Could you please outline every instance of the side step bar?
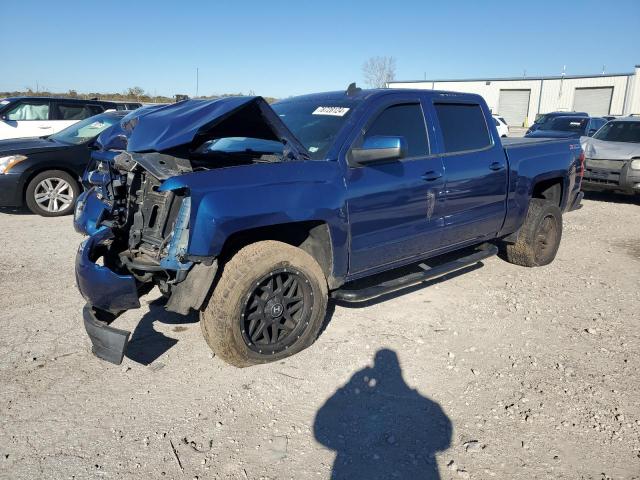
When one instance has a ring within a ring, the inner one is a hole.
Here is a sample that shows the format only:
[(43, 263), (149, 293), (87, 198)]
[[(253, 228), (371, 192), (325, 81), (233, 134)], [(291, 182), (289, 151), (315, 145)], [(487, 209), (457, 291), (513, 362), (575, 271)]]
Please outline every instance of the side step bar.
[(419, 265), (424, 271), (409, 274), (401, 277), (388, 280), (376, 285), (367, 287), (360, 289), (341, 289), (331, 292), (331, 297), (336, 300), (351, 303), (363, 302), (389, 293), (433, 279), (475, 264), (498, 253), (498, 247), (492, 244), (483, 244), (477, 248), (474, 252), (468, 255), (430, 268), (423, 263)]

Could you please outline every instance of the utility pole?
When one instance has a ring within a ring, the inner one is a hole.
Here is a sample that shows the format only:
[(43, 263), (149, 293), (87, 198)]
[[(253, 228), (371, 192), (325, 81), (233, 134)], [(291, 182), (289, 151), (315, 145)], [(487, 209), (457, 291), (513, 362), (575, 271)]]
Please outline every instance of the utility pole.
[(196, 93), (195, 95), (196, 99), (198, 97), (199, 89), (199, 69), (197, 66), (196, 71)]

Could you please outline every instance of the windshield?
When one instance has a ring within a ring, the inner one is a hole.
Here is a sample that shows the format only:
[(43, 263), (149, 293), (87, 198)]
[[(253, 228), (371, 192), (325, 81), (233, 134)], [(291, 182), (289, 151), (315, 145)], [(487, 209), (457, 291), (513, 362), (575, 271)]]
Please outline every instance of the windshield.
[(611, 121), (606, 124), (595, 134), (593, 138), (600, 140), (617, 142), (640, 143), (640, 122), (616, 121)]
[(548, 120), (549, 116), (546, 114), (542, 115), (541, 115), (533, 122), (536, 124), (542, 124), (546, 122)]
[(119, 121), (121, 117), (109, 114), (100, 114), (76, 123), (54, 135), (50, 136), (49, 138), (62, 143), (77, 145), (89, 142), (95, 139), (99, 134)]
[(297, 100), (285, 101), (271, 105), (274, 110), (289, 129), (309, 152), (312, 159), (321, 159), (325, 157), (337, 135), (351, 114), (354, 108), (359, 104), (359, 100), (351, 99), (329, 100), (315, 99), (313, 100)]
[(573, 132), (584, 132), (588, 123), (589, 119), (587, 118), (565, 117), (557, 117), (550, 120), (541, 126), (539, 130), (549, 130)]

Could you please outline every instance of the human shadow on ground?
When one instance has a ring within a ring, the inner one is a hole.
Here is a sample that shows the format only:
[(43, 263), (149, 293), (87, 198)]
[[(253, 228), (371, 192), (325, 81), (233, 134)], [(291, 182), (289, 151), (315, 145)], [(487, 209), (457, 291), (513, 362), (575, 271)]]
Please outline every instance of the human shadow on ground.
[(191, 324), (200, 321), (196, 312), (192, 312), (188, 315), (182, 315), (172, 312), (167, 311), (164, 307), (166, 302), (165, 298), (161, 297), (149, 303), (149, 311), (145, 313), (133, 332), (125, 353), (126, 357), (138, 363), (145, 365), (149, 365), (171, 348), (179, 341), (166, 336), (154, 328), (154, 323), (158, 322), (166, 324)]
[(314, 424), (314, 434), (317, 441), (337, 453), (330, 478), (335, 480), (352, 479), (441, 479), (434, 455), (450, 447), (453, 425), (439, 404), (421, 395), (405, 383), (396, 353), (388, 349), (381, 349), (376, 353), (373, 366), (361, 369), (352, 376), (348, 383), (336, 391), (317, 412)]

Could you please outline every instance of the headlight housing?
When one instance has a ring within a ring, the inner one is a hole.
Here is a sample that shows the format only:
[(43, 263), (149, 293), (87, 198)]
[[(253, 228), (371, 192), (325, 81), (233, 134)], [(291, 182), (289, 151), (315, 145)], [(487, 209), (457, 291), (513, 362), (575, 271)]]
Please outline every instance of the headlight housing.
[(12, 155), (8, 156), (0, 157), (0, 174), (5, 174), (12, 168), (17, 164), (22, 161), (27, 159), (27, 156), (23, 155)]
[(631, 162), (630, 167), (631, 169), (636, 170), (640, 170), (640, 159), (633, 159)]

